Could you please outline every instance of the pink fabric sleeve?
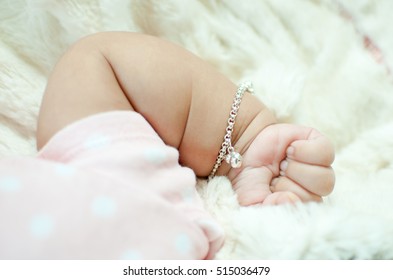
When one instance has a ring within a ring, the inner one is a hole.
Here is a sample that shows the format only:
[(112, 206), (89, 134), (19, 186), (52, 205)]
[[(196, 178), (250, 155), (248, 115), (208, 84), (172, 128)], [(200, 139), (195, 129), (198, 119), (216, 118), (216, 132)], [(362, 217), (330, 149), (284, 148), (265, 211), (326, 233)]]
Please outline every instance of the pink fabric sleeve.
[(40, 152), (36, 158), (8, 158), (0, 160), (0, 220), (2, 227), (0, 234), (0, 258), (4, 259), (197, 259), (212, 258), (222, 244), (224, 236), (222, 229), (210, 215), (203, 209), (203, 205), (195, 189), (195, 176), (191, 169), (178, 165), (178, 151), (166, 145), (142, 116), (134, 112), (120, 111), (98, 114), (79, 121), (58, 132)]

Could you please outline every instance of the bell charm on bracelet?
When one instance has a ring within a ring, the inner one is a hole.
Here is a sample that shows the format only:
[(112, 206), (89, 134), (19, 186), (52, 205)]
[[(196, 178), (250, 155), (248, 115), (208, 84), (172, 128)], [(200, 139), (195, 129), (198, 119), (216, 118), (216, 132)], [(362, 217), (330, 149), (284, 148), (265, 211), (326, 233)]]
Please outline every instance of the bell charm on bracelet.
[(234, 151), (232, 151), (228, 153), (225, 159), (227, 163), (231, 165), (232, 168), (240, 168), (242, 164), (242, 156), (238, 153)]

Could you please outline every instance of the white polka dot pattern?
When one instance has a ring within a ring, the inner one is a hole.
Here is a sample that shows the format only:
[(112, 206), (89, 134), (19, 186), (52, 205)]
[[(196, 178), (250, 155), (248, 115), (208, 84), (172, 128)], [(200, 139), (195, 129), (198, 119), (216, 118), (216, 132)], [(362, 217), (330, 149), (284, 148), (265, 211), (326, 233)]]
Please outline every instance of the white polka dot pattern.
[(108, 218), (112, 217), (115, 213), (117, 208), (116, 202), (111, 197), (103, 196), (99, 196), (94, 199), (91, 205), (91, 209), (94, 215), (98, 217), (104, 218)]
[(15, 176), (5, 176), (1, 178), (0, 179), (0, 191), (8, 193), (18, 192), (21, 188), (21, 182), (19, 178)]
[(74, 167), (68, 165), (62, 164), (57, 164), (55, 168), (55, 173), (63, 177), (73, 177), (75, 175), (76, 171)]
[(110, 143), (110, 139), (108, 136), (99, 134), (98, 134), (90, 136), (84, 143), (85, 148), (90, 149), (88, 150), (94, 149), (98, 149), (102, 148), (106, 146)]
[(53, 232), (54, 230), (54, 222), (53, 218), (49, 215), (45, 214), (41, 214), (33, 217), (30, 222), (30, 231), (33, 237), (41, 239), (49, 237)]
[(126, 250), (128, 251), (124, 252), (120, 259), (125, 260), (139, 260), (143, 259), (142, 254), (135, 250)]
[(183, 255), (189, 254), (192, 246), (191, 241), (188, 235), (183, 233), (179, 233), (175, 238), (175, 247), (177, 251), (177, 252)]
[(166, 151), (161, 148), (149, 148), (144, 150), (144, 157), (146, 161), (153, 164), (158, 165), (162, 164), (167, 158), (167, 156)]

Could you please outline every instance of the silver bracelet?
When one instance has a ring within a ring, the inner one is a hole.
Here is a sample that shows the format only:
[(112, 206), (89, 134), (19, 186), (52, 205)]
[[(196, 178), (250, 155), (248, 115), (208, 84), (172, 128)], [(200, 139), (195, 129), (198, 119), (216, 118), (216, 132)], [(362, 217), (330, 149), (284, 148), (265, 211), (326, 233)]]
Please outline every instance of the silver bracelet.
[(227, 163), (231, 165), (232, 168), (237, 168), (241, 167), (242, 161), (242, 156), (237, 152), (235, 150), (231, 142), (231, 138), (235, 123), (235, 120), (239, 110), (243, 95), (247, 91), (253, 94), (254, 90), (251, 82), (242, 82), (236, 92), (232, 105), (229, 117), (227, 122), (226, 133), (214, 166), (208, 178), (210, 181), (214, 176), (218, 169), (221, 165), (224, 158)]

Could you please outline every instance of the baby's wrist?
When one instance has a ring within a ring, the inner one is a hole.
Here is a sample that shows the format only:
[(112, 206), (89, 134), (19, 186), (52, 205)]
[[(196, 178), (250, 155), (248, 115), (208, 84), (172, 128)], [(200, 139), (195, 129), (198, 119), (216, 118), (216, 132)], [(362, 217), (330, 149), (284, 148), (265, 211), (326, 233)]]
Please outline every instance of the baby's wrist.
[[(277, 121), (272, 111), (270, 110), (263, 104), (254, 96), (248, 95), (245, 99), (242, 104), (243, 110), (242, 114), (239, 114), (231, 140), (235, 151), (241, 155), (242, 155), (246, 152), (253, 141), (260, 132), (268, 126), (277, 122)], [(232, 170), (231, 165), (224, 161), (221, 165), (216, 174), (226, 176)]]

